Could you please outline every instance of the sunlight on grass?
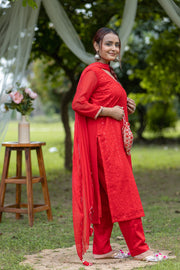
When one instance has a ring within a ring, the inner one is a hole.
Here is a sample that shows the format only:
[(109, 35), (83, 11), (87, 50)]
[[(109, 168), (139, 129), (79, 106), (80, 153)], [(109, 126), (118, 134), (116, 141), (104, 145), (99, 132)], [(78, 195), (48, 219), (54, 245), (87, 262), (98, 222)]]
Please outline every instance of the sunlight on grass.
[(134, 145), (132, 151), (131, 150), (132, 156), (132, 161), (134, 170), (135, 169), (144, 169), (142, 170), (151, 169), (156, 170), (166, 168), (175, 168), (179, 167), (180, 161), (180, 149), (179, 145), (161, 145), (159, 146), (155, 145), (151, 145), (139, 146)]

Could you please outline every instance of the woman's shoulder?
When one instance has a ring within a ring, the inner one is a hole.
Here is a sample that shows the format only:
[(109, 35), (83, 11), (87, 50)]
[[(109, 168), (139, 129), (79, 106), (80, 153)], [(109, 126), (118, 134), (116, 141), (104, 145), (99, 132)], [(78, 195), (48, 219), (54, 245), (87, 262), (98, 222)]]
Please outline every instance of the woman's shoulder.
[(98, 71), (98, 67), (97, 69), (96, 65), (93, 65), (96, 63), (91, 63), (93, 64), (88, 65), (83, 71), (81, 75), (81, 77), (83, 77), (87, 75), (92, 75), (92, 77), (96, 76), (97, 78)]
[(90, 71), (95, 71), (95, 72), (99, 70), (99, 68), (96, 62), (95, 62), (93, 63), (92, 63), (85, 68), (84, 70), (85, 72)]

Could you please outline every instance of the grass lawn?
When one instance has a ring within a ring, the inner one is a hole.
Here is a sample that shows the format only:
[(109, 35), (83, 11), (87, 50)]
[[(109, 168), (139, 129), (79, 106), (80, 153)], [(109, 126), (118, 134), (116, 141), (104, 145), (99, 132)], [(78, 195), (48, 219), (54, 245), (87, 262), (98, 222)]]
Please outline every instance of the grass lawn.
[[(53, 218), (52, 222), (47, 221), (46, 212), (35, 213), (34, 227), (29, 227), (27, 215), (22, 216), (21, 220), (16, 220), (14, 214), (8, 213), (3, 213), (2, 220), (0, 224), (0, 250), (0, 269), (7, 270), (14, 270), (33, 269), (29, 267), (20, 266), (19, 262), (23, 261), (24, 255), (35, 253), (44, 249), (53, 249), (63, 247), (69, 247), (74, 244), (73, 231), (71, 201), (71, 173), (64, 170), (63, 165), (64, 147), (63, 143), (64, 137), (64, 132), (60, 122), (52, 123), (43, 123), (31, 122), (31, 141), (45, 141), (47, 145), (43, 147), (43, 151), (52, 208)], [(148, 244), (155, 249), (164, 249), (171, 250), (176, 259), (163, 262), (145, 269), (172, 270), (180, 269), (180, 146), (175, 144), (171, 145), (150, 145), (146, 146), (142, 145), (134, 145), (132, 152), (132, 158), (134, 173), (146, 215), (143, 219), (144, 228)], [(11, 122), (9, 126), (5, 141), (17, 141), (17, 122)], [(7, 190), (5, 200), (6, 203), (11, 203), (15, 201), (14, 185), (7, 185)], [(42, 202), (41, 188), (40, 184), (34, 184), (34, 203)], [(124, 240), (116, 240), (120, 233), (118, 226), (115, 223), (112, 235), (112, 242), (124, 244)], [(15, 156), (12, 156), (10, 167), (10, 175), (15, 174)], [(32, 153), (33, 173), (38, 174), (37, 167), (36, 157)], [(4, 155), (4, 148), (2, 147), (0, 154), (0, 174), (2, 171), (2, 167)], [(26, 201), (26, 190), (23, 188), (22, 200)], [(52, 147), (56, 147), (57, 151), (51, 153)]]

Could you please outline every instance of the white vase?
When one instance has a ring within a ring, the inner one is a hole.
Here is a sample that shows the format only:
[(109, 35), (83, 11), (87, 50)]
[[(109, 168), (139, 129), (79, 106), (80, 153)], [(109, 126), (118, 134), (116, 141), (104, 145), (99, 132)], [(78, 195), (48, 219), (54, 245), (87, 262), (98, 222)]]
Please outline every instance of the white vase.
[(21, 143), (30, 143), (30, 123), (27, 121), (25, 116), (23, 114), (21, 120), (18, 124), (18, 142)]

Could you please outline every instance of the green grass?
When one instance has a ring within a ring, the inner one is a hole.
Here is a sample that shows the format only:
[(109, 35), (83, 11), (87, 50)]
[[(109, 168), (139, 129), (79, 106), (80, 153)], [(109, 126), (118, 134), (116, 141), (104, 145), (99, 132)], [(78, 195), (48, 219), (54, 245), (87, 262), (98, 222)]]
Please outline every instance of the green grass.
[[(16, 270), (32, 269), (27, 266), (20, 266), (19, 263), (23, 261), (24, 255), (35, 253), (44, 249), (52, 249), (64, 247), (69, 247), (74, 244), (73, 231), (71, 201), (71, 173), (64, 170), (63, 167), (64, 147), (63, 143), (64, 139), (64, 132), (61, 122), (51, 123), (41, 123), (31, 122), (31, 140), (36, 141), (45, 141), (47, 146), (43, 146), (43, 151), (52, 208), (53, 218), (52, 222), (47, 222), (47, 217), (45, 212), (35, 213), (34, 227), (29, 227), (27, 215), (22, 216), (21, 220), (16, 220), (14, 214), (3, 213), (2, 220), (0, 224), (0, 250), (0, 269), (9, 270)], [(132, 160), (134, 173), (144, 208), (146, 216), (143, 221), (147, 241), (150, 246), (155, 249), (167, 249), (172, 251), (172, 254), (177, 256), (176, 260), (171, 260), (146, 268), (154, 270), (171, 270), (180, 269), (180, 180), (180, 147), (177, 145), (152, 145), (134, 145), (132, 152)], [(17, 141), (17, 122), (12, 122), (9, 126), (7, 135), (5, 141)], [(5, 199), (6, 203), (12, 203), (15, 198), (15, 190), (13, 185), (7, 185), (7, 190)], [(39, 184), (34, 184), (34, 201), (38, 203), (42, 201), (41, 188)], [(115, 223), (112, 235), (112, 242), (117, 242), (124, 245), (124, 240), (116, 240), (120, 233), (118, 226)], [(15, 156), (12, 155), (10, 167), (10, 174), (15, 174)], [(37, 164), (35, 155), (33, 153), (32, 157), (33, 169), (33, 173), (37, 175)], [(4, 155), (4, 147), (2, 147), (0, 154), (0, 174), (2, 171), (2, 167)], [(22, 199), (26, 201), (26, 191), (24, 186), (23, 191)], [(58, 152), (49, 152), (50, 147), (56, 147)]]

